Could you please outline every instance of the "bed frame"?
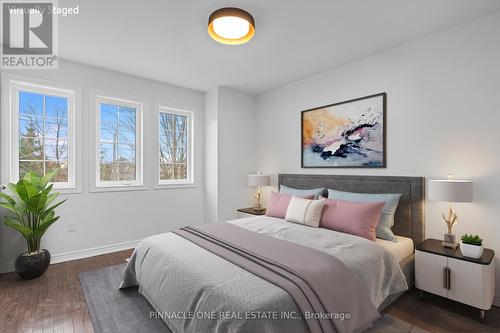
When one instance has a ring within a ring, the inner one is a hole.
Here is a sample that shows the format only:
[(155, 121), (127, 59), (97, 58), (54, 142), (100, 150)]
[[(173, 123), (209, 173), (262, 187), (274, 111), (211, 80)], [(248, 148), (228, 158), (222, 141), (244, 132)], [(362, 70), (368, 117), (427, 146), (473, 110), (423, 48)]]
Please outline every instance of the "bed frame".
[[(425, 177), (389, 176), (331, 175), (307, 174), (278, 174), (278, 184), (300, 189), (325, 188), (325, 195), (326, 197), (328, 188), (344, 191), (363, 193), (398, 193), (402, 194), (395, 215), (395, 223), (392, 229), (395, 234), (411, 238), (415, 245), (423, 241), (425, 234), (424, 212), (425, 190)], [(401, 262), (400, 266), (407, 280), (409, 286), (414, 285), (414, 253)], [(381, 311), (401, 295), (402, 293), (391, 295), (379, 306), (378, 310)]]

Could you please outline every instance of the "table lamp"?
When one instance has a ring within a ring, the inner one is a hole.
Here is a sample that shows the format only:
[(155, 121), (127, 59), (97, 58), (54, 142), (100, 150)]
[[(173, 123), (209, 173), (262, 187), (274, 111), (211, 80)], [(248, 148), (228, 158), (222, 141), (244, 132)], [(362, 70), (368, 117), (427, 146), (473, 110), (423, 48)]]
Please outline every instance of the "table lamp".
[(269, 186), (270, 184), (270, 176), (268, 175), (264, 175), (263, 173), (259, 172), (256, 174), (248, 175), (248, 185), (253, 187), (257, 186), (257, 190), (254, 196), (256, 200), (256, 205), (255, 210), (258, 211), (262, 211), (266, 208), (262, 208), (261, 201), (262, 194), (260, 186)]
[(452, 175), (448, 175), (448, 180), (429, 180), (428, 187), (428, 200), (448, 202), (448, 215), (442, 214), (443, 221), (447, 224), (448, 232), (444, 234), (444, 240), (441, 246), (455, 249), (458, 245), (455, 235), (452, 232), (453, 225), (458, 222), (458, 217), (455, 210), (451, 206), (451, 202), (472, 202), (473, 196), (473, 190), (472, 181), (468, 180), (456, 180), (452, 178)]

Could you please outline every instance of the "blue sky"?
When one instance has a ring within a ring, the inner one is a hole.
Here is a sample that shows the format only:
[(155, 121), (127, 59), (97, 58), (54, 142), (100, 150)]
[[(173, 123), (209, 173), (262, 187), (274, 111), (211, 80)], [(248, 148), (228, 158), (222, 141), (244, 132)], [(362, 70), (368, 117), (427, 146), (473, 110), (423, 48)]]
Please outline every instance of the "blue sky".
[[(116, 154), (117, 159), (122, 160), (135, 161), (135, 152), (136, 134), (135, 130), (136, 122), (136, 109), (133, 108), (101, 103), (100, 108), (100, 131), (101, 141), (100, 145), (101, 153), (101, 161), (105, 163), (110, 163), (114, 161), (114, 151), (115, 147), (114, 142), (118, 143)], [(119, 137), (115, 136), (119, 133)]]
[[(25, 91), (21, 91), (19, 97), (20, 113), (23, 114), (33, 115), (41, 117), (43, 116), (43, 96), (45, 95)], [(56, 117), (67, 118), (67, 98), (63, 97), (46, 95), (45, 99), (46, 107), (46, 117)], [(59, 110), (59, 114), (57, 113)]]
[[(28, 128), (34, 121), (41, 131), (43, 127), (43, 114), (44, 96), (41, 94), (21, 91), (19, 96), (20, 116), (19, 122), (20, 126), (20, 135), (25, 136)], [(57, 123), (59, 122), (63, 125), (59, 134), (60, 138), (67, 138), (67, 117), (68, 113), (67, 106), (67, 98), (55, 96), (45, 96), (45, 111), (46, 115), (45, 128), (45, 138), (56, 138)]]
[[(67, 102), (67, 98), (56, 96), (45, 96), (41, 94), (24, 91), (20, 91), (19, 98), (20, 115), (19, 117), (20, 135), (25, 137), (28, 133), (28, 128), (35, 126), (37, 132), (45, 136), (44, 147), (45, 145), (45, 160), (56, 160), (56, 150), (63, 154), (58, 158), (61, 160), (67, 160), (67, 149), (60, 148), (67, 144), (67, 137), (68, 133), (67, 126), (68, 109)], [(60, 128), (58, 149), (56, 149), (56, 143), (58, 122), (62, 125)], [(39, 159), (43, 157), (34, 152), (33, 156), (26, 156), (26, 158)], [(45, 100), (45, 125), (44, 122), (44, 98)], [(41, 137), (38, 137), (39, 143), (41, 145)]]

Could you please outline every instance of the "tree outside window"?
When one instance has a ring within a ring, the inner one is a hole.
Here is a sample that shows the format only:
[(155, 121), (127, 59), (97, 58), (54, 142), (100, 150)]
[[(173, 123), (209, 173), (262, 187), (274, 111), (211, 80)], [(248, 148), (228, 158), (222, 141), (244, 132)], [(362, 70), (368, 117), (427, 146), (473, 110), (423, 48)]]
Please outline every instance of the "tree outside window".
[(57, 172), (52, 182), (68, 182), (68, 97), (48, 95), (34, 92), (19, 90), (19, 177), (21, 178), (27, 173), (31, 171), (41, 176), (53, 171)]

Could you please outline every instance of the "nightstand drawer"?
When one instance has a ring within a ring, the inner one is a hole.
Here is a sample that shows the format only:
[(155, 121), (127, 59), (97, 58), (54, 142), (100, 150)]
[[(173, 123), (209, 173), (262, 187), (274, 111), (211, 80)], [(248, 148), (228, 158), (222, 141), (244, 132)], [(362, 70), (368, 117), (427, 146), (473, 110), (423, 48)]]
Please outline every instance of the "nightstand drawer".
[(483, 265), (472, 264), (468, 262), (451, 258), (448, 258), (448, 266), (450, 270), (450, 288), (448, 292), (448, 298), (479, 308), (483, 308)]
[(423, 290), (445, 297), (447, 297), (448, 290), (446, 287), (447, 280), (445, 269), (447, 266), (447, 257), (432, 254), (420, 251), (415, 251), (415, 267), (416, 277), (415, 284), (417, 288)]
[(450, 288), (448, 292), (448, 298), (485, 310), (489, 310), (493, 301), (494, 289), (494, 261), (489, 265), (481, 265), (457, 259), (448, 258), (448, 265), (451, 275), (450, 282)]

